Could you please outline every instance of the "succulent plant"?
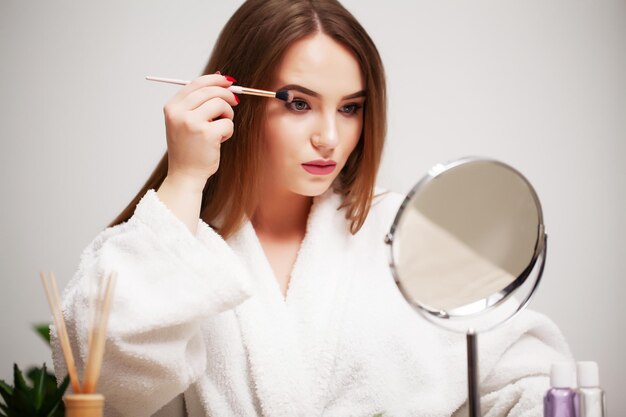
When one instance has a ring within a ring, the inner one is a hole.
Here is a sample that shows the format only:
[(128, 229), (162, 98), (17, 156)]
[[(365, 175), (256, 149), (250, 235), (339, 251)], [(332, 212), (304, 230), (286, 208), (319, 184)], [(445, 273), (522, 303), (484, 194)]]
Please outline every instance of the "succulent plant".
[[(65, 377), (61, 384), (57, 386), (55, 375), (47, 371), (45, 362), (41, 368), (33, 367), (27, 371), (27, 377), (31, 384), (27, 384), (22, 372), (16, 364), (14, 364), (14, 387), (0, 379), (0, 395), (3, 401), (0, 405), (0, 417), (64, 417), (64, 406), (62, 398), (69, 384), (69, 376)], [(50, 336), (49, 323), (33, 324), (33, 330), (50, 346)]]
[(57, 386), (56, 379), (53, 374), (48, 372), (44, 363), (41, 368), (33, 367), (27, 373), (27, 378), (32, 382), (28, 385), (22, 373), (17, 364), (14, 364), (14, 386), (12, 387), (4, 381), (0, 380), (0, 394), (5, 404), (0, 403), (0, 417), (63, 417), (64, 413), (64, 407), (62, 398), (69, 383), (69, 377), (65, 377), (61, 384)]

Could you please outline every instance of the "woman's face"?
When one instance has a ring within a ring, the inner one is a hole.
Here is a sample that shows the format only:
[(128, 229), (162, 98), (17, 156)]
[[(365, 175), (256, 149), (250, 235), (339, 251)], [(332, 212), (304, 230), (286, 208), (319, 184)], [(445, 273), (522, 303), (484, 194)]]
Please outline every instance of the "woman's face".
[(289, 89), (295, 96), (291, 103), (271, 99), (267, 106), (267, 114), (263, 133), (265, 148), (263, 163), (264, 184), (270, 191), (289, 192), (305, 196), (317, 196), (326, 191), (340, 172), (360, 138), (363, 121), (363, 105), (365, 98), (364, 83), (360, 66), (350, 51), (326, 35), (319, 33), (294, 43), (287, 50), (278, 68), (273, 86), (274, 91)]

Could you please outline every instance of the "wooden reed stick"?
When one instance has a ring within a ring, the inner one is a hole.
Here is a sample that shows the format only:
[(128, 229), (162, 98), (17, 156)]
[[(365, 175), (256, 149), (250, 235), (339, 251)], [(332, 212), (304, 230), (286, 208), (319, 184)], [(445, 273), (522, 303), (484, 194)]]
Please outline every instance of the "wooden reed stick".
[(58, 336), (66, 363), (72, 387), (74, 393), (82, 393), (79, 380), (66, 328), (59, 301), (58, 290), (54, 274), (51, 274), (51, 281), (52, 291), (51, 289), (46, 276), (43, 272), (40, 272), (40, 276), (45, 290), (47, 299), (50, 306), (57, 331)]
[(88, 337), (87, 352), (91, 352), (97, 321), (98, 323), (101, 308), (100, 304), (101, 304), (103, 295), (104, 287), (103, 283), (106, 279), (96, 280), (93, 279), (89, 281), (89, 321), (90, 325), (88, 333)]
[(102, 316), (103, 294), (103, 289), (109, 280), (109, 275), (106, 275), (94, 285), (91, 285), (90, 302), (91, 321), (88, 333), (88, 340), (87, 363), (84, 372), (83, 388), (86, 393), (90, 393), (86, 390), (93, 388), (90, 383), (87, 382), (88, 378), (91, 382), (94, 371), (93, 353), (98, 339), (99, 324)]
[(116, 273), (111, 273), (105, 280), (105, 287), (104, 298), (99, 294), (97, 302), (95, 325), (93, 331), (87, 359), (87, 363), (84, 376), (84, 381), (83, 390), (86, 394), (95, 392), (101, 369), (106, 339), (106, 333), (112, 298), (116, 281)]
[(90, 324), (88, 336), (88, 352), (92, 343), (92, 330), (95, 324), (95, 302), (98, 293), (96, 292), (99, 287), (95, 279), (90, 279), (88, 283), (88, 289), (89, 293), (88, 302), (89, 315), (88, 320)]

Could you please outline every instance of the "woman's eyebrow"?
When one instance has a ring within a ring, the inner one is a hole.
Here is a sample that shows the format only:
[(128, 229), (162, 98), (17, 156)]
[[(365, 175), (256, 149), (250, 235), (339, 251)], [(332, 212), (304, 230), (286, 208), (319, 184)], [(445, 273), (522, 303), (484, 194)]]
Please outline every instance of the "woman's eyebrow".
[[(290, 84), (282, 87), (276, 91), (286, 91), (284, 90), (298, 91), (313, 97), (320, 98), (321, 96), (320, 94), (314, 91), (300, 85), (294, 84)], [(366, 96), (366, 90), (362, 90), (357, 92), (343, 97), (342, 100), (343, 100)]]

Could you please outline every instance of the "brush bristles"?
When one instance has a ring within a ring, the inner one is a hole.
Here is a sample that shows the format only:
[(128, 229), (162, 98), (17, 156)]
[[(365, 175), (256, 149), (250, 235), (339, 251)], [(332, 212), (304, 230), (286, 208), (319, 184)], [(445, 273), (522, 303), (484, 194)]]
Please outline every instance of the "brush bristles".
[(288, 103), (292, 102), (294, 97), (292, 92), (287, 90), (277, 91), (275, 97)]

